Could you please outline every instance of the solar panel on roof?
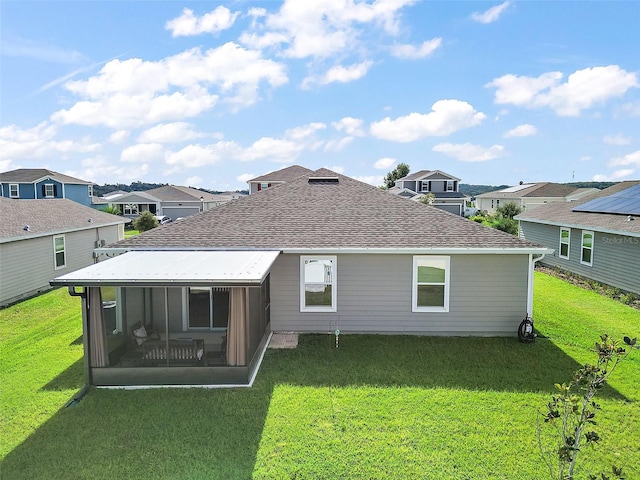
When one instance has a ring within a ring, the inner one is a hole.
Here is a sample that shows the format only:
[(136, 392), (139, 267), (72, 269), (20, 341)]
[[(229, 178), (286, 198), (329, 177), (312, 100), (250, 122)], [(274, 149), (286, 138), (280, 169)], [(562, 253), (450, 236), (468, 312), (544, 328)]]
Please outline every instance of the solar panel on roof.
[(595, 199), (571, 209), (576, 212), (606, 213), (626, 215), (640, 215), (640, 184), (634, 186), (608, 196)]

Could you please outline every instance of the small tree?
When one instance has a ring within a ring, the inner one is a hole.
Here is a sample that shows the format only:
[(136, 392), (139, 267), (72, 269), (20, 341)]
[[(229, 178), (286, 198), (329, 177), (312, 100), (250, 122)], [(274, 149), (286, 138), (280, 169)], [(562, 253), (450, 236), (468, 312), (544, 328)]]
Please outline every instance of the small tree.
[(421, 197), (418, 202), (420, 202), (427, 205), (433, 206), (435, 202), (436, 197), (434, 193), (429, 192)]
[(106, 213), (108, 213), (116, 215), (122, 215), (122, 211), (120, 209), (117, 205), (109, 205), (105, 210)]
[[(563, 480), (574, 480), (574, 471), (583, 445), (592, 445), (598, 442), (600, 438), (597, 432), (591, 429), (596, 425), (594, 418), (601, 407), (593, 399), (598, 391), (602, 389), (618, 364), (627, 357), (636, 343), (636, 338), (624, 337), (624, 343), (630, 347), (628, 352), (620, 346), (618, 341), (614, 340), (605, 334), (600, 337), (601, 341), (595, 344), (598, 359), (596, 365), (586, 364), (574, 373), (573, 380), (566, 384), (555, 384), (558, 393), (552, 396), (552, 400), (548, 403), (544, 421), (554, 426), (557, 434), (557, 446), (553, 452), (545, 452), (542, 446), (540, 426), (538, 432), (539, 445), (552, 479)], [(614, 465), (612, 471), (615, 478), (622, 478), (622, 470)], [(610, 478), (602, 472), (599, 476), (589, 475), (590, 480)], [(547, 454), (556, 460), (547, 460)]]
[(384, 178), (384, 183), (383, 188), (387, 189), (391, 188), (395, 185), (395, 181), (408, 175), (410, 171), (410, 166), (404, 163), (401, 163), (396, 166), (396, 168), (389, 172)]
[(149, 230), (158, 226), (159, 224), (153, 213), (149, 211), (143, 211), (137, 219), (133, 221), (133, 225), (139, 232), (143, 232)]
[(509, 202), (501, 206), (496, 209), (496, 214), (505, 218), (512, 219), (517, 215), (522, 212), (522, 208), (514, 202)]

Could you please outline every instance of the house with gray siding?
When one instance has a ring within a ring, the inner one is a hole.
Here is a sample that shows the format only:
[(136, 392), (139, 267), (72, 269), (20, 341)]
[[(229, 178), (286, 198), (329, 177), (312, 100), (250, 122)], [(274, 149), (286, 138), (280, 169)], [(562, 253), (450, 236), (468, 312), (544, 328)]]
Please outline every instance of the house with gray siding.
[[(357, 333), (435, 335), (516, 336), (521, 319), (532, 313), (534, 264), (552, 250), (421, 203), (409, 201), (330, 170), (320, 169), (197, 215), (149, 231), (98, 250), (112, 258), (55, 279), (52, 284), (69, 287), (71, 293), (82, 298), (85, 321), (85, 343), (90, 352), (86, 375), (93, 385), (222, 384), (248, 385), (254, 376), (271, 332)], [(106, 333), (91, 297), (105, 285), (118, 289), (117, 327)], [(147, 335), (137, 337), (142, 325)]]
[[(576, 202), (548, 204), (542, 207), (526, 211), (515, 217), (519, 221), (521, 237), (554, 250), (554, 254), (545, 256), (541, 264), (557, 267), (608, 285), (640, 295), (640, 181), (622, 182)], [(611, 213), (612, 207), (617, 213)]]
[(93, 184), (89, 182), (46, 169), (17, 169), (11, 171), (0, 173), (0, 192), (2, 197), (16, 199), (58, 199), (65, 198), (87, 206), (92, 206)]
[(124, 238), (124, 226), (125, 220), (121, 217), (100, 212), (67, 199), (54, 199), (22, 200), (0, 197), (0, 307), (51, 288), (49, 283), (54, 277), (96, 263), (95, 248), (116, 242)]
[(425, 195), (430, 194), (434, 195), (433, 206), (460, 216), (464, 215), (466, 198), (465, 195), (459, 192), (460, 179), (439, 170), (422, 170), (396, 180), (394, 187), (390, 188), (388, 192), (402, 197), (414, 200), (418, 200)]

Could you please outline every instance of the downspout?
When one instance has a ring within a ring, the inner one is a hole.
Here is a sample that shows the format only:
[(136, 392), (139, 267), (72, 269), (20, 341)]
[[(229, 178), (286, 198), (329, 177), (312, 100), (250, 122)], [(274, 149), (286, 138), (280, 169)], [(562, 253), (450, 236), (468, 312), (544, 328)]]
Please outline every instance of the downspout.
[(68, 291), (70, 296), (81, 297), (82, 311), (83, 341), (83, 346), (84, 350), (83, 354), (84, 358), (85, 384), (64, 407), (72, 407), (78, 404), (83, 397), (88, 393), (91, 385), (91, 371), (90, 364), (89, 337), (90, 333), (89, 330), (88, 315), (87, 292), (86, 287), (78, 293), (73, 286), (69, 286)]
[(541, 254), (534, 258), (534, 254), (529, 254), (529, 263), (528, 282), (527, 305), (527, 316), (532, 318), (533, 302), (534, 284), (534, 277), (535, 263), (541, 260), (545, 257), (545, 254)]

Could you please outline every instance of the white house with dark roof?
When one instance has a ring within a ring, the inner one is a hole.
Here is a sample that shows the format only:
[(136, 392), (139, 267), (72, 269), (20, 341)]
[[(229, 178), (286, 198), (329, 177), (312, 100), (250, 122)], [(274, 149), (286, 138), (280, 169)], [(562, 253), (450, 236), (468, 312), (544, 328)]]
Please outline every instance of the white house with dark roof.
[(515, 217), (519, 222), (521, 236), (554, 250), (553, 255), (547, 255), (541, 263), (560, 268), (626, 291), (640, 294), (640, 181), (625, 181), (603, 190), (580, 201), (551, 203), (542, 207), (528, 210)]
[(439, 170), (422, 170), (396, 180), (394, 187), (390, 188), (388, 192), (402, 197), (414, 200), (418, 200), (426, 194), (433, 194), (435, 197), (433, 204), (434, 207), (462, 216), (464, 216), (466, 196), (459, 192), (459, 187), (460, 179)]
[(2, 197), (16, 199), (57, 199), (66, 198), (86, 206), (91, 206), (93, 193), (93, 183), (79, 179), (47, 169), (17, 169), (11, 171), (0, 173), (0, 192)]
[(18, 200), (0, 197), (0, 307), (51, 288), (49, 282), (55, 277), (92, 264), (97, 261), (95, 249), (124, 239), (124, 226), (126, 219), (92, 209), (70, 200), (61, 199)]
[(136, 219), (144, 211), (149, 211), (155, 215), (165, 215), (173, 219), (186, 217), (216, 207), (241, 196), (237, 193), (221, 194), (214, 194), (189, 187), (168, 185), (145, 191), (126, 192), (105, 197), (106, 204), (118, 207), (125, 217)]
[(534, 183), (523, 183), (503, 189), (486, 193), (476, 196), (476, 207), (481, 211), (485, 211), (489, 213), (494, 213), (499, 207), (511, 202), (514, 203), (524, 211), (528, 211), (549, 203), (558, 202), (568, 202), (577, 201), (600, 191), (594, 188), (577, 188), (569, 185), (546, 182), (536, 182)]
[(255, 178), (248, 181), (247, 182), (249, 186), (249, 194), (254, 194), (261, 191), (276, 185), (279, 185), (295, 179), (303, 175), (311, 173), (310, 169), (297, 165), (293, 165)]
[[(526, 240), (477, 224), (425, 204), (408, 201), (328, 169), (320, 169), (247, 197), (100, 249), (102, 253), (119, 256), (55, 279), (52, 284), (69, 287), (83, 299), (86, 316), (85, 341), (90, 351), (89, 381), (95, 385), (224, 384), (251, 384), (271, 332), (325, 332), (436, 335), (516, 335), (519, 323), (532, 309), (534, 263), (553, 251)], [(107, 285), (119, 288), (118, 331), (107, 333), (108, 339), (92, 337), (104, 334), (99, 314), (90, 310), (92, 291)], [(154, 334), (140, 338), (141, 327)]]

